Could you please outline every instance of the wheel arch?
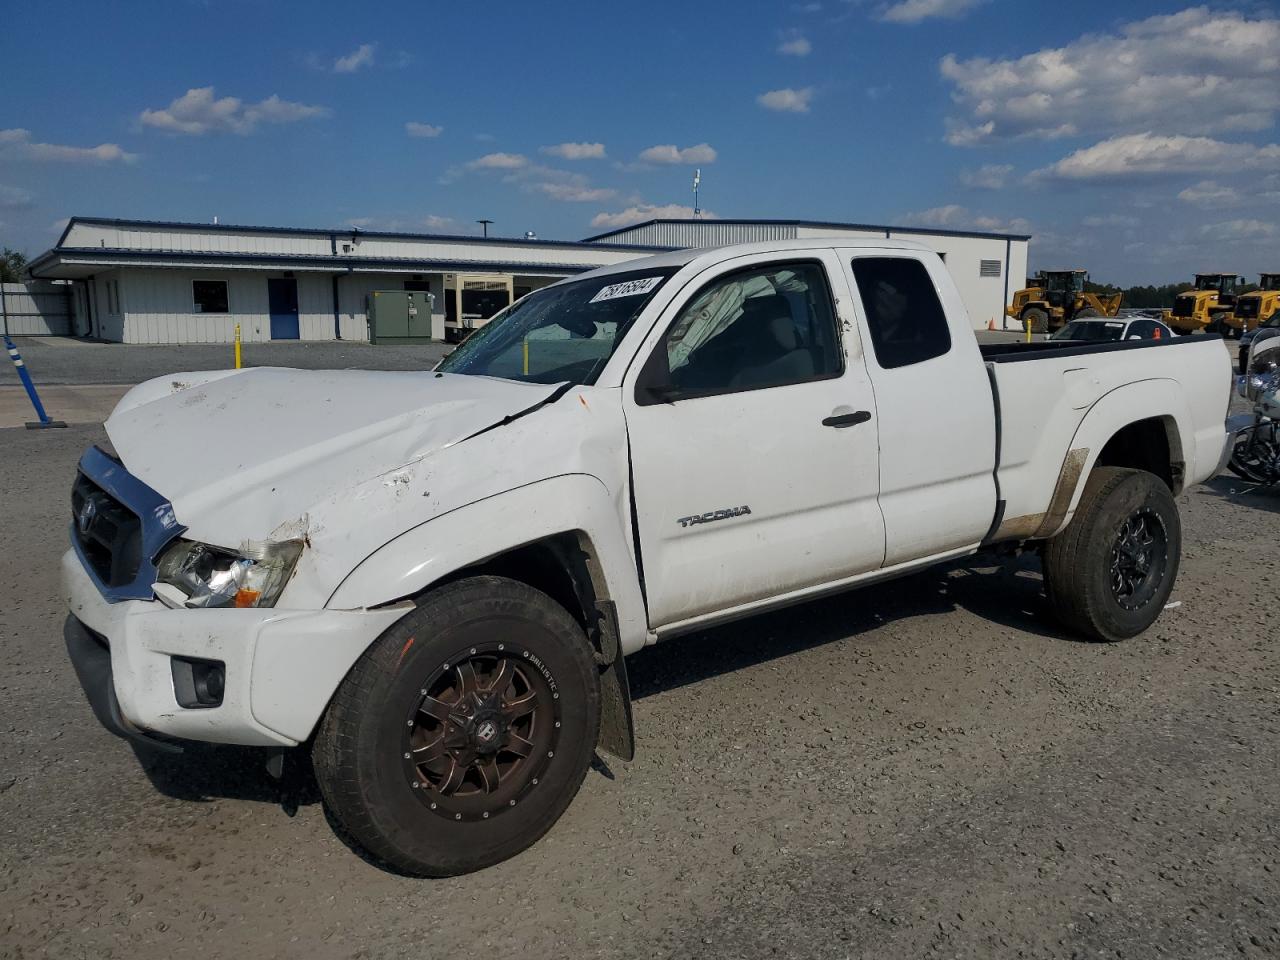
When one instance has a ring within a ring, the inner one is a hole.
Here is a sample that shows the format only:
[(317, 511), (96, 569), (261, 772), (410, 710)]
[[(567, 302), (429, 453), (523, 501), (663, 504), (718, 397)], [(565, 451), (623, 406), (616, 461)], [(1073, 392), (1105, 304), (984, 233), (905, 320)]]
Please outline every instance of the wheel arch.
[(1153, 473), (1164, 482), (1175, 496), (1182, 491), (1188, 473), (1184, 437), (1193, 437), (1192, 420), (1185, 396), (1175, 380), (1157, 379), (1128, 384), (1107, 393), (1091, 407), (1077, 428), (1060, 472), (1050, 511), (1036, 538), (1053, 537), (1069, 523), (1078, 506), (1090, 474), (1097, 467), (1128, 467)]
[(327, 608), (346, 609), (379, 607), (412, 600), (432, 588), (466, 576), (487, 573), (509, 577), (547, 593), (568, 610), (590, 634), (599, 603), (611, 603), (616, 611), (618, 640), (624, 654), (635, 651), (647, 641), (647, 621), (634, 562), (620, 518), (619, 507), (601, 480), (586, 474), (571, 474), (540, 481), (458, 508), (403, 533), (371, 554), (346, 576), (326, 603)]

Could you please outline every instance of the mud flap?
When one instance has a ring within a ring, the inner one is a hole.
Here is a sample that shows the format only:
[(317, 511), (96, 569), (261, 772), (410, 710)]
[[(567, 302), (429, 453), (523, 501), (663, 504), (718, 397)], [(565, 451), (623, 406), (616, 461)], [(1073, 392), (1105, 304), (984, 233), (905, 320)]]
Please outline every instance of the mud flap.
[(597, 662), (600, 667), (600, 724), (598, 747), (624, 761), (633, 760), (635, 753), (634, 728), (628, 680), (625, 667), (625, 658), (621, 652), (615, 605), (610, 600), (596, 603), (598, 615), (596, 627)]

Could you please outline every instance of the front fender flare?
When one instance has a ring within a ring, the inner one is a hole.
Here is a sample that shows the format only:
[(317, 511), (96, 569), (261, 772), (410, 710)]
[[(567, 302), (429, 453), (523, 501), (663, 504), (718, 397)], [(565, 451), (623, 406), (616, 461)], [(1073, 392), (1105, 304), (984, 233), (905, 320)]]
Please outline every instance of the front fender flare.
[(623, 518), (628, 515), (625, 501), (613, 495), (601, 480), (589, 474), (567, 474), (538, 481), (453, 509), (403, 533), (371, 554), (343, 579), (325, 605), (329, 608), (348, 609), (376, 607), (415, 595), (454, 573), (525, 545), (572, 531), (586, 536), (608, 593), (617, 613), (620, 648), (627, 655), (645, 644), (648, 634), (647, 616)]

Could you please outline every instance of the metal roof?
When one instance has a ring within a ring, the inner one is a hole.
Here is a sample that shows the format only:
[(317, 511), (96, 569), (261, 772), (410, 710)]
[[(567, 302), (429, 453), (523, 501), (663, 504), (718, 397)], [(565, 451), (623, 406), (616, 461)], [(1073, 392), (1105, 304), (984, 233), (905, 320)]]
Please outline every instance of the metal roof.
[[(79, 224), (150, 230), (174, 229), (207, 232), (253, 233), (285, 235), (330, 236), (356, 236), (372, 238), (503, 244), (517, 243), (531, 246), (560, 247), (580, 247), (588, 241), (569, 241), (534, 239), (520, 237), (484, 236), (406, 232), (370, 231), (351, 226), (331, 228), (275, 227), (270, 226), (199, 223), (195, 222), (83, 217), (76, 216), (70, 219), (59, 238), (57, 247), (61, 247), (74, 226)], [(596, 244), (591, 245), (627, 250), (664, 250), (670, 248), (630, 244)]]
[(593, 243), (637, 229), (660, 224), (772, 225), (817, 228), (830, 228), (927, 235), (1030, 241), (1031, 235), (921, 227), (910, 227), (872, 224), (806, 220), (756, 219), (724, 219), (656, 218), (612, 230), (586, 238), (582, 242)]
[(199, 264), (214, 268), (233, 269), (239, 264), (258, 267), (270, 266), (280, 269), (324, 270), (331, 273), (365, 272), (371, 270), (475, 272), (494, 271), (533, 275), (555, 275), (579, 273), (597, 268), (600, 264), (552, 264), (534, 261), (499, 261), (436, 258), (364, 257), (294, 254), (263, 254), (234, 252), (142, 250), (127, 248), (73, 248), (59, 247), (42, 254), (30, 263), (27, 269), (33, 278), (40, 278), (38, 271), (47, 261), (56, 260), (67, 266), (86, 265), (107, 267), (120, 266), (151, 266)]

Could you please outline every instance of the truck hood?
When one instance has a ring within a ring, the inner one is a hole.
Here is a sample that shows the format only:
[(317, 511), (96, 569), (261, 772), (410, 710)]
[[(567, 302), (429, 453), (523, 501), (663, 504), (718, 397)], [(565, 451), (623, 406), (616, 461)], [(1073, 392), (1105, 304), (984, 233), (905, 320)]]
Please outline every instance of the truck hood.
[(312, 504), (417, 461), (544, 403), (558, 386), (426, 372), (314, 371), (275, 368), (253, 368), (242, 370), (175, 374), (139, 385), (123, 398), (104, 427), (125, 468), (172, 502), (177, 519), (198, 535), (207, 523), (221, 544), (284, 535), (279, 526), (298, 519)]

